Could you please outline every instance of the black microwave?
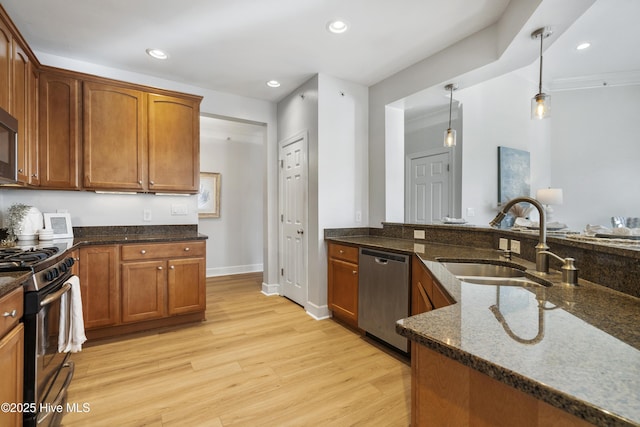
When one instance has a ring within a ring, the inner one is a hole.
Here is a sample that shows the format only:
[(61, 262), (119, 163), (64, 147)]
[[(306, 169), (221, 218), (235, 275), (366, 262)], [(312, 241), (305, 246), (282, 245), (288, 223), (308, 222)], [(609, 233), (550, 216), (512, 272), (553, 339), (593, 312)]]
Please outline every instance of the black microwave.
[(0, 183), (13, 183), (17, 182), (17, 148), (18, 120), (0, 107)]

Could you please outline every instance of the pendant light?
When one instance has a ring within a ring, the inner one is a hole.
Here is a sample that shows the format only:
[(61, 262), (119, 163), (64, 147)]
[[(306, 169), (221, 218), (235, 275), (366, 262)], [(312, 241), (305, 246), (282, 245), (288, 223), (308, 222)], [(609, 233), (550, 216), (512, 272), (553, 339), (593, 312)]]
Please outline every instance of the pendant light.
[(531, 119), (542, 119), (550, 117), (550, 96), (542, 92), (542, 82), (543, 60), (543, 39), (549, 37), (553, 32), (547, 27), (543, 27), (536, 30), (531, 34), (531, 38), (534, 39), (540, 38), (540, 53), (539, 57), (540, 61), (539, 82), (538, 93), (531, 99)]
[(452, 147), (456, 145), (456, 130), (451, 128), (452, 104), (452, 99), (453, 91), (457, 89), (457, 86), (453, 84), (447, 84), (445, 87), (446, 90), (450, 91), (450, 101), (449, 116), (448, 129), (444, 133), (444, 147)]

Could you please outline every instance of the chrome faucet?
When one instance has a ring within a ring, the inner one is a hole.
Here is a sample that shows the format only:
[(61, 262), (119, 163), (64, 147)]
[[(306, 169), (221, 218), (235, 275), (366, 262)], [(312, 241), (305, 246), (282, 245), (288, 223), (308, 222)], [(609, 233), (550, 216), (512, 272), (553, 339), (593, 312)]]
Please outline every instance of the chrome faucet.
[(539, 241), (535, 248), (536, 250), (536, 269), (538, 272), (547, 273), (549, 272), (549, 265), (548, 252), (549, 248), (546, 242), (546, 216), (545, 209), (540, 202), (533, 198), (529, 197), (517, 197), (506, 202), (503, 208), (489, 224), (493, 227), (497, 227), (504, 218), (511, 207), (517, 203), (524, 202), (530, 203), (532, 205), (538, 210), (540, 219), (539, 224)]

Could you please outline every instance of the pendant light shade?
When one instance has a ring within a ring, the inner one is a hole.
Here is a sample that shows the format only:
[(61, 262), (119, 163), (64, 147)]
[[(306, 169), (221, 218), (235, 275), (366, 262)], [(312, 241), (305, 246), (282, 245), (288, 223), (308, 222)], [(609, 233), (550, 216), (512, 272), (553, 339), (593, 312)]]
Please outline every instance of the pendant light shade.
[(551, 112), (550, 100), (551, 96), (542, 92), (542, 82), (543, 60), (543, 39), (549, 37), (552, 33), (549, 28), (543, 27), (534, 31), (531, 35), (532, 39), (540, 39), (540, 53), (539, 57), (540, 63), (539, 80), (538, 93), (531, 99), (531, 119), (543, 119), (549, 117)]
[(456, 130), (451, 128), (452, 104), (452, 99), (453, 91), (458, 88), (453, 84), (449, 84), (445, 86), (446, 90), (450, 91), (450, 101), (449, 116), (448, 129), (444, 133), (444, 147), (452, 147), (456, 145)]

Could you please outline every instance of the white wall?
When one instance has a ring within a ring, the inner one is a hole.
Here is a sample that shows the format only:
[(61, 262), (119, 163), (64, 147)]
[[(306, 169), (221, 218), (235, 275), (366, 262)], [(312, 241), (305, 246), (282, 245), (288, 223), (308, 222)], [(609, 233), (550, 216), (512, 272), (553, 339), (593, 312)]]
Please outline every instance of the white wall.
[[(47, 54), (43, 52), (34, 52), (42, 64), (155, 87), (203, 96), (201, 107), (201, 113), (262, 123), (267, 124), (266, 153), (263, 157), (262, 179), (263, 187), (263, 217), (262, 221), (263, 263), (265, 281), (277, 280), (277, 193), (275, 158), (277, 137), (276, 132), (276, 107), (274, 103), (205, 89), (173, 81)], [(157, 224), (194, 224), (198, 223), (197, 212), (197, 201), (195, 196), (173, 198), (169, 196), (135, 195), (120, 196), (95, 194), (90, 192), (44, 191), (35, 190), (19, 191), (0, 189), (0, 209), (3, 211), (16, 200), (39, 207), (41, 210), (68, 209), (74, 225), (134, 225)], [(166, 213), (172, 203), (186, 203), (188, 207), (188, 216), (172, 216)], [(149, 222), (142, 222), (142, 209), (151, 209), (153, 221)]]
[[(326, 251), (324, 237), (324, 228), (360, 226), (366, 218), (367, 196), (367, 88), (322, 74), (315, 76), (278, 103), (278, 140), (282, 141), (304, 132), (308, 133), (308, 223), (307, 227), (308, 245), (308, 285), (306, 311), (316, 318), (322, 318), (329, 315), (327, 303)], [(360, 222), (356, 221), (357, 211), (364, 216)]]
[(569, 225), (574, 230), (581, 231), (588, 224), (611, 226), (610, 216), (621, 216), (640, 217), (640, 140), (640, 85), (614, 87), (602, 87), (578, 90), (558, 91), (552, 94), (551, 141), (551, 166), (552, 186), (563, 188), (564, 205), (554, 207), (554, 218)]
[[(530, 155), (530, 174), (531, 195), (535, 196), (535, 191), (539, 188), (547, 188), (550, 184), (551, 168), (549, 163), (550, 151), (550, 120), (530, 120), (530, 99), (537, 91), (537, 86), (514, 73), (510, 73), (474, 86), (457, 91), (456, 97), (463, 104), (465, 113), (463, 122), (464, 138), (464, 148), (462, 154), (462, 214), (472, 224), (487, 225), (497, 212), (498, 194), (498, 173), (497, 146), (503, 146), (528, 151)], [(475, 209), (475, 217), (467, 217), (467, 208)]]
[[(218, 135), (208, 135), (206, 131), (201, 131), (200, 168), (202, 172), (217, 172), (221, 174), (221, 210), (219, 218), (199, 218), (199, 232), (207, 235), (207, 277), (231, 274), (262, 271), (263, 223), (263, 184), (262, 180), (264, 165), (264, 139), (255, 141), (255, 138), (242, 138), (242, 134), (236, 134), (229, 140)], [(215, 127), (220, 120), (202, 116), (201, 121), (201, 129)], [(244, 124), (245, 127), (261, 127), (251, 124)]]

